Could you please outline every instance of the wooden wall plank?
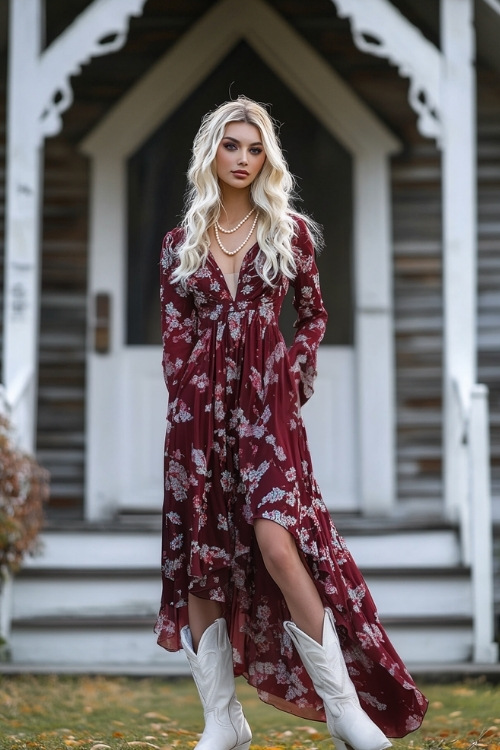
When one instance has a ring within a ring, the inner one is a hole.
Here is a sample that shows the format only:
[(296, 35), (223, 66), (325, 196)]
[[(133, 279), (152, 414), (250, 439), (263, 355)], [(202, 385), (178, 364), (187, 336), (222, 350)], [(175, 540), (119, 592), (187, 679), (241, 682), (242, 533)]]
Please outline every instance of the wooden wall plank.
[(500, 522), (500, 99), (498, 74), (481, 68), (478, 74), (478, 322), (478, 379), (489, 387), (491, 466), (492, 487), (495, 519)]
[(394, 267), (395, 344), (397, 368), (397, 409), (398, 493), (400, 500), (424, 507), (430, 502), (439, 502), (442, 496), (442, 265), (440, 153), (431, 143), (410, 142), (404, 153), (394, 159), (392, 168)]

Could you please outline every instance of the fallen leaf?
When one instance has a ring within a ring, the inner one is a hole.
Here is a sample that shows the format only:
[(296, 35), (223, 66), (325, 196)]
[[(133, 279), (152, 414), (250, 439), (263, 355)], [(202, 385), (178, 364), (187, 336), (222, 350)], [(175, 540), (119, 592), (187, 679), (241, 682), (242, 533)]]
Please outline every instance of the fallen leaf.
[(298, 726), (300, 727), (296, 727), (297, 731), (304, 732), (312, 736), (313, 735), (319, 735), (320, 733), (316, 728), (309, 726)]
[(110, 750), (110, 746), (106, 744), (101, 743), (97, 743), (90, 748), (90, 750)]
[(482, 733), (482, 737), (489, 737), (494, 735), (498, 733), (498, 728), (494, 726), (491, 726), (486, 730)]
[(163, 722), (167, 722), (171, 720), (167, 717), (155, 712), (149, 712), (143, 716), (147, 719), (151, 719)]

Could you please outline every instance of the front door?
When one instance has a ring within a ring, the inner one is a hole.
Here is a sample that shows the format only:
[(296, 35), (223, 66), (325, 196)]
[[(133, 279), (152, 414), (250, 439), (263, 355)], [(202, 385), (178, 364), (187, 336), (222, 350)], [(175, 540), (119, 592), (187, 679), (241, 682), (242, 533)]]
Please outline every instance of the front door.
[[(242, 41), (195, 91), (119, 167), (107, 171), (108, 186), (93, 201), (106, 200), (112, 205), (116, 191), (121, 196), (115, 201), (126, 207), (126, 220), (121, 230), (123, 242), (94, 246), (94, 261), (103, 269), (100, 279), (93, 275), (93, 350), (89, 354), (89, 481), (88, 516), (98, 518), (118, 512), (149, 512), (161, 509), (163, 445), (167, 399), (162, 375), (159, 322), (158, 265), (162, 235), (178, 223), (182, 209), (186, 172), (192, 141), (202, 115), (216, 104), (241, 93), (263, 102), (272, 102), (272, 115), (281, 125), (281, 140), (292, 172), (297, 175), (298, 209), (312, 215), (324, 228), (325, 248), (318, 258), (323, 294), (329, 314), (328, 331), (320, 348), (316, 392), (303, 411), (309, 438), (315, 474), (330, 509), (355, 511), (358, 507), (355, 464), (356, 396), (353, 331), (352, 234), (353, 215), (352, 186), (352, 157), (247, 45)], [(283, 311), (282, 326), (285, 337), (291, 341), (295, 313), (289, 301)], [(108, 347), (99, 345), (99, 329), (106, 339), (106, 316), (99, 314), (108, 311)]]

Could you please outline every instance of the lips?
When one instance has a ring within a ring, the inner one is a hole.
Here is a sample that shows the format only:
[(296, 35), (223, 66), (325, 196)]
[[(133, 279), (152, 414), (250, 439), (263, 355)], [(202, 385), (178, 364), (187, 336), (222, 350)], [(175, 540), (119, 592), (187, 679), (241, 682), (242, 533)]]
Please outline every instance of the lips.
[(234, 170), (236, 171), (232, 171), (232, 174), (237, 177), (248, 177), (249, 173), (247, 171), (243, 170)]

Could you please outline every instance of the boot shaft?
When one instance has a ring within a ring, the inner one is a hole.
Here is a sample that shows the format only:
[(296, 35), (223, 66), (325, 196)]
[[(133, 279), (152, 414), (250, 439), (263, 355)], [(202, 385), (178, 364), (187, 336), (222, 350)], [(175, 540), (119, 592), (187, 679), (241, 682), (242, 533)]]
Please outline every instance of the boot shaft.
[(193, 676), (205, 710), (210, 710), (214, 704), (224, 703), (228, 704), (235, 693), (234, 674), (232, 656), (232, 647), (227, 634), (227, 627), (224, 618), (219, 618), (205, 630), (200, 640), (197, 652), (194, 652), (190, 630), (187, 626), (181, 630), (181, 641), (190, 665)]

